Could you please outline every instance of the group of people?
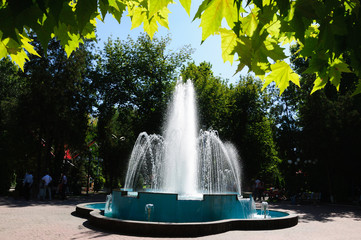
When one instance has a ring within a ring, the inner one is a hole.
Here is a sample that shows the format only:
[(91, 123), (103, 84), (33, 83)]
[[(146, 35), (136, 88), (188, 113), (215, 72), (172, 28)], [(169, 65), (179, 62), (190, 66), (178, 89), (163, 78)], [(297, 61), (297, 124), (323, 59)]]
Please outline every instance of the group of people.
[[(52, 200), (52, 192), (53, 180), (49, 173), (47, 172), (41, 179), (40, 183), (39, 184), (39, 188), (38, 199), (43, 200), (45, 200), (47, 195), (49, 200)], [(31, 172), (26, 172), (23, 182), (24, 194), (26, 200), (30, 200), (32, 187), (34, 181), (33, 176)], [(66, 199), (67, 186), (68, 182), (67, 176), (63, 173), (61, 173), (61, 177), (60, 177), (56, 192), (56, 193), (60, 195), (62, 200)]]

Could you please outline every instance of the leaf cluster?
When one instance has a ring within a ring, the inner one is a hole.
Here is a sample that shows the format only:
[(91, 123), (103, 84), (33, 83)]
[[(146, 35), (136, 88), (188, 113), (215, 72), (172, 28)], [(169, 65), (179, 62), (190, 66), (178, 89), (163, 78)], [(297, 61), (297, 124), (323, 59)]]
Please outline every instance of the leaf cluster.
[[(360, 79), (361, 60), (359, 54), (361, 48), (360, 41), (361, 28), (359, 12), (360, 4), (359, 0), (329, 0), (326, 4), (321, 0), (205, 0), (200, 5), (193, 19), (201, 19), (200, 26), (202, 30), (202, 41), (215, 34), (219, 34), (221, 38), (222, 58), (232, 63), (235, 58), (238, 62), (238, 72), (246, 67), (264, 81), (264, 88), (273, 81), (282, 93), (288, 87), (291, 81), (299, 87), (299, 77), (291, 68), (289, 63), (285, 61), (288, 57), (283, 46), (297, 42), (300, 46), (300, 55), (310, 59), (310, 65), (306, 71), (316, 76), (312, 93), (322, 88), (330, 81), (339, 90), (341, 74), (345, 72), (352, 72)], [(96, 18), (104, 21), (107, 14), (111, 15), (120, 23), (123, 13), (127, 11), (132, 23), (132, 29), (143, 25), (144, 30), (151, 38), (157, 30), (159, 25), (168, 28), (168, 6), (174, 2), (170, 0), (72, 0), (53, 1), (49, 0), (19, 1), (13, 1), (3, 0), (0, 6), (0, 21), (6, 23), (0, 26), (0, 58), (10, 55), (11, 59), (22, 68), (24, 64), (28, 59), (27, 53), (37, 54), (30, 43), (32, 39), (26, 34), (31, 30), (35, 32), (44, 48), (52, 37), (56, 37), (69, 55), (83, 42), (83, 38), (95, 38)], [(190, 14), (191, 0), (180, 0), (182, 7)], [(361, 80), (355, 88), (354, 94), (361, 92)], [(350, 60), (347, 64), (343, 56), (347, 53)]]

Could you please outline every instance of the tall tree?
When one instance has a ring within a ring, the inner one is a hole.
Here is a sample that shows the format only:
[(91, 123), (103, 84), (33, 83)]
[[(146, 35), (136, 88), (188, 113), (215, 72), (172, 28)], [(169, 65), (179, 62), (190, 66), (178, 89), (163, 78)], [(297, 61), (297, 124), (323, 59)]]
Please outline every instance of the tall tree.
[(24, 84), (24, 79), (20, 77), (17, 67), (11, 63), (10, 59), (6, 58), (0, 60), (0, 153), (1, 157), (0, 180), (0, 193), (7, 192), (14, 178), (15, 171), (14, 170), (17, 166), (16, 162), (18, 158), (24, 156), (18, 155), (19, 151), (18, 147), (22, 148), (26, 147), (16, 143), (22, 142), (21, 135), (17, 134), (18, 127), (15, 108), (17, 110), (19, 102), (19, 97), (22, 93), (22, 87)]
[(245, 180), (249, 181), (257, 176), (263, 179), (266, 183), (278, 186), (284, 186), (283, 177), (280, 171), (279, 167), (281, 160), (278, 155), (277, 146), (275, 142), (273, 128), (274, 123), (267, 113), (271, 103), (270, 98), (266, 91), (262, 92), (261, 82), (248, 75), (247, 77), (241, 77), (240, 82), (232, 89), (231, 98), (231, 102), (232, 110), (228, 122), (232, 127), (230, 134), (232, 142), (236, 143), (241, 152), (242, 157)]
[[(66, 145), (72, 150), (81, 148), (85, 138), (88, 120), (88, 115), (91, 111), (92, 101), (92, 95), (90, 89), (90, 83), (86, 75), (88, 64), (90, 61), (90, 55), (86, 48), (82, 47), (69, 58), (68, 57), (58, 42), (54, 40), (50, 42), (47, 50), (42, 49), (40, 43), (36, 42), (37, 51), (43, 56), (40, 58), (33, 55), (32, 60), (25, 65), (24, 71), (18, 75), (23, 80), (23, 84), (19, 87), (22, 93), (17, 96), (17, 104), (11, 120), (17, 127), (10, 133), (17, 137), (10, 143), (14, 148), (12, 154), (16, 155), (15, 164), (16, 162), (15, 171), (21, 178), (27, 168), (33, 171), (37, 181), (41, 175), (47, 169), (56, 177), (60, 176), (60, 171), (62, 170), (64, 157), (64, 146)], [(11, 81), (10, 77), (7, 81)]]
[[(144, 131), (151, 133), (155, 133), (160, 131), (170, 94), (178, 74), (177, 71), (190, 57), (192, 50), (190, 47), (185, 47), (177, 52), (171, 52), (166, 49), (170, 42), (169, 37), (159, 39), (155, 38), (151, 40), (148, 35), (142, 34), (135, 40), (128, 38), (127, 41), (113, 40), (109, 39), (105, 46), (100, 59), (97, 70), (98, 74), (94, 74), (94, 81), (99, 92), (99, 100), (101, 104), (99, 107), (99, 136), (101, 143), (101, 153), (104, 159), (105, 167), (109, 174), (110, 183), (115, 186), (124, 172), (125, 167), (132, 147), (138, 134)], [(118, 137), (125, 137), (125, 141), (119, 141)]]
[[(302, 190), (318, 191), (323, 193), (324, 199), (347, 200), (354, 197), (361, 183), (359, 176), (356, 172), (361, 162), (358, 156), (357, 143), (360, 139), (359, 127), (361, 122), (360, 96), (352, 96), (354, 88), (358, 81), (356, 76), (351, 73), (343, 73), (340, 80), (342, 84), (338, 92), (328, 83), (323, 90), (310, 94), (315, 76), (307, 73), (301, 75), (301, 89), (287, 89), (281, 97), (280, 106), (287, 106), (289, 112), (292, 117), (286, 117), (284, 122), (279, 121), (278, 137), (283, 156), (290, 161), (291, 165), (284, 164), (284, 168), (289, 170), (287, 181), (296, 188), (303, 188)], [(309, 67), (309, 59), (299, 57), (299, 48), (295, 47), (290, 50), (294, 55), (292, 61), (296, 70), (301, 74)], [(303, 179), (301, 184), (297, 182), (301, 175)], [(348, 59), (346, 54), (344, 59)]]

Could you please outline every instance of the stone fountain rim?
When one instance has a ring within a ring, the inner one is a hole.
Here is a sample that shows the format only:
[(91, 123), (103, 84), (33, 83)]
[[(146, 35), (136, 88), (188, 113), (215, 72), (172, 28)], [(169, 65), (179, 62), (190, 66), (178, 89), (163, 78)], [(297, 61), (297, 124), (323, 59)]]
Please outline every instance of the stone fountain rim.
[(103, 211), (87, 207), (85, 205), (100, 203), (105, 203), (103, 202), (92, 202), (88, 203), (78, 204), (76, 207), (76, 211), (78, 215), (88, 219), (90, 224), (100, 229), (109, 230), (122, 234), (137, 236), (145, 236), (180, 237), (190, 237), (203, 236), (237, 230), (272, 230), (292, 227), (298, 224), (298, 215), (290, 213), (286, 211), (281, 211), (270, 209), (272, 211), (285, 212), (289, 215), (283, 217), (267, 219), (228, 219), (206, 222), (193, 222), (179, 223), (157, 222), (138, 221), (130, 220), (123, 220), (104, 216)]

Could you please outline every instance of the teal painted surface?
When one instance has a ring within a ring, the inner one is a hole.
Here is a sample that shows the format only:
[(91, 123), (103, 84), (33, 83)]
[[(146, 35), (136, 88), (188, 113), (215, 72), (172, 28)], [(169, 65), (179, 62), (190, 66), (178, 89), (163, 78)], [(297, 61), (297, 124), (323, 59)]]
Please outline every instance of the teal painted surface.
[(93, 204), (89, 204), (85, 205), (85, 207), (94, 209), (99, 210), (104, 210), (105, 206), (105, 203), (95, 203)]
[[(202, 200), (177, 200), (177, 194), (150, 193), (146, 192), (142, 193), (138, 193), (138, 196), (122, 196), (121, 191), (113, 191), (112, 210), (112, 217), (127, 220), (162, 222), (173, 222), (177, 223), (184, 222), (204, 222), (228, 219), (244, 219), (251, 218), (251, 215), (255, 213), (252, 209), (252, 203), (250, 199), (238, 199), (236, 194), (230, 195), (204, 195)], [(148, 213), (146, 206), (148, 204), (153, 204)]]
[[(199, 203), (204, 201), (191, 200), (185, 201), (181, 200), (180, 204), (177, 209), (178, 219), (187, 219), (192, 218), (200, 214), (201, 212), (198, 207)], [(223, 213), (217, 213), (216, 216), (220, 219), (237, 219), (249, 217), (248, 213), (241, 214), (237, 211), (231, 208), (224, 207), (221, 209), (219, 205), (217, 206), (212, 206), (218, 211), (223, 211)], [(127, 212), (130, 206), (126, 205), (122, 208), (116, 204), (114, 207), (119, 210), (125, 211), (121, 214), (116, 214), (123, 219), (128, 219), (125, 217), (129, 217), (133, 218), (128, 220), (148, 221), (148, 215), (146, 211), (144, 205), (144, 212), (138, 211), (138, 216), (134, 213)], [(274, 211), (270, 210), (268, 215), (272, 218), (278, 218), (288, 216), (288, 214), (284, 212)], [(94, 204), (87, 204), (86, 207), (99, 210), (104, 210), (105, 206), (105, 203), (96, 203)], [(202, 219), (212, 219), (215, 215), (215, 211), (208, 211), (205, 213), (203, 213)], [(170, 206), (165, 202), (162, 204), (166, 204), (165, 211), (160, 211), (163, 219), (168, 219), (168, 215), (167, 210)], [(155, 217), (156, 215), (154, 205), (150, 217), (150, 221), (155, 221)], [(247, 209), (248, 204), (243, 205), (243, 210), (246, 212), (252, 212), (252, 209)], [(128, 204), (135, 204), (133, 199), (128, 199)], [(261, 216), (261, 210), (257, 208), (257, 214)], [(117, 217), (114, 215), (105, 215), (111, 217)], [(195, 217), (191, 222), (197, 222)], [(169, 220), (162, 222), (173, 222)], [(175, 222), (175, 217), (172, 218)], [(198, 220), (202, 217), (197, 217)], [(187, 209), (182, 209), (184, 207)], [(169, 198), (166, 199), (169, 200)]]

